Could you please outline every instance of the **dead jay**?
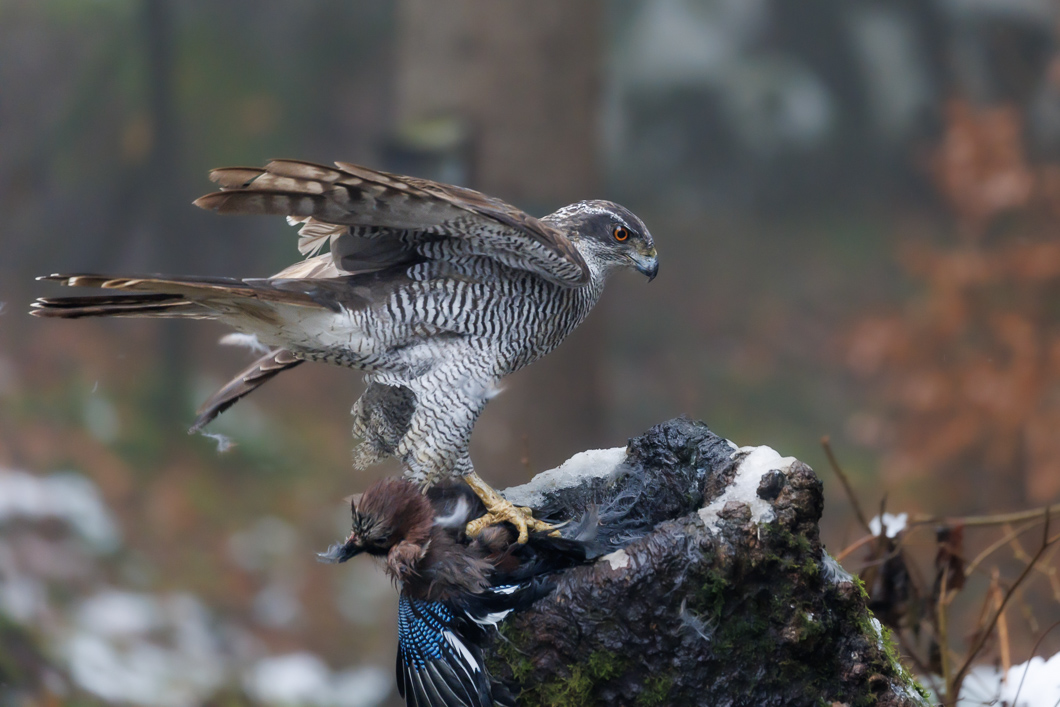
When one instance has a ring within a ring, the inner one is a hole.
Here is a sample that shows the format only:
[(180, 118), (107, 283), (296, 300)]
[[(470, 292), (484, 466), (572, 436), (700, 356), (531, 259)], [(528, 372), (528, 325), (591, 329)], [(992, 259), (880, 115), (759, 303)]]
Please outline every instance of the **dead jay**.
[(594, 553), (584, 531), (577, 532), (583, 537), (566, 538), (533, 532), (527, 545), (517, 544), (518, 533), (511, 525), (493, 525), (472, 540), (464, 532), (467, 520), (482, 514), (481, 501), (462, 484), (443, 483), (430, 488), (425, 496), (414, 484), (402, 479), (384, 479), (370, 486), (364, 493), (351, 498), (352, 530), (345, 541), (320, 554), (321, 561), (338, 563), (365, 552), (382, 560), (387, 573), (399, 587), (399, 646), (397, 658), (397, 688), (409, 707), (488, 707), (515, 704), (511, 693), (491, 679), (483, 663), (480, 646), (489, 627), (551, 592), (556, 572), (586, 561)]

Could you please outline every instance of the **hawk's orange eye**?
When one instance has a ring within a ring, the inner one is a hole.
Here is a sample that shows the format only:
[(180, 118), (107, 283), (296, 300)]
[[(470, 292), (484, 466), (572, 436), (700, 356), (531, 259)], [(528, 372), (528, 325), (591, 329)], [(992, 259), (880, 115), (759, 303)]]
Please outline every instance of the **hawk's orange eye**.
[(622, 226), (616, 226), (613, 231), (613, 235), (615, 239), (620, 242), (625, 241), (629, 238), (630, 233), (628, 229)]

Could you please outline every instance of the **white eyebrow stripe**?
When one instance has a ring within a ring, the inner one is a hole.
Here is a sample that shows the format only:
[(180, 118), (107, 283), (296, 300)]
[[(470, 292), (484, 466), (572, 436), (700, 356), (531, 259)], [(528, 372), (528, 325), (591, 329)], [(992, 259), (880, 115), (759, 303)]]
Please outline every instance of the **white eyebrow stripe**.
[(628, 224), (617, 214), (613, 211), (602, 207), (594, 206), (585, 202), (577, 202), (577, 203), (569, 205), (558, 210), (554, 215), (568, 216), (575, 214), (604, 215), (610, 216), (620, 221), (628, 227)]
[(595, 206), (587, 202), (576, 202), (576, 203), (565, 206), (555, 212), (552, 216), (568, 217), (578, 214), (592, 215), (595, 216), (600, 215), (609, 216), (613, 221), (618, 223), (630, 230), (631, 232), (640, 234), (650, 240), (650, 236), (645, 227), (643, 230), (639, 227), (632, 225), (620, 214), (613, 210), (603, 207)]

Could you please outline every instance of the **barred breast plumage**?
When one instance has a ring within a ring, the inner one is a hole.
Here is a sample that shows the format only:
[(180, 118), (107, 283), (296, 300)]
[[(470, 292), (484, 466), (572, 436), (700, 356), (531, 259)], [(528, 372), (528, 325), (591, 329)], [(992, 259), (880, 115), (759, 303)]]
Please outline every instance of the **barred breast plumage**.
[(199, 429), (223, 410), (277, 374), (304, 361), (323, 361), (364, 371), (368, 387), (353, 409), (355, 433), (363, 439), (355, 460), (362, 465), (393, 454), (401, 457), (409, 477), (427, 485), (444, 476), (472, 473), (468, 446), (473, 425), (500, 379), (550, 352), (583, 321), (599, 298), (608, 273), (624, 266), (654, 277), (658, 267), (652, 237), (640, 219), (621, 206), (607, 201), (579, 202), (538, 220), (503, 202), (470, 190), (338, 162), (335, 168), (294, 161), (275, 161), (263, 168), (227, 168), (210, 173), (222, 190), (199, 199), (195, 204), (221, 213), (278, 214), (301, 226), (299, 248), (307, 258), (268, 279), (235, 279), (151, 276), (55, 275), (45, 278), (66, 285), (100, 287), (121, 292), (103, 296), (40, 298), (32, 314), (48, 317), (124, 316), (214, 318), (255, 336), (272, 349), (207, 401), (192, 429)]

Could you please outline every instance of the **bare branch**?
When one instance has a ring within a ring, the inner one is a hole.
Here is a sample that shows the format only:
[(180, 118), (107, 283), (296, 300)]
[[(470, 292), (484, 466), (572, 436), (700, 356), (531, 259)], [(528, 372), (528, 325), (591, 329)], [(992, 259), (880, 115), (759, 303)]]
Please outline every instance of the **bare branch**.
[(1030, 574), (1035, 564), (1042, 556), (1048, 548), (1053, 539), (1049, 537), (1050, 517), (1050, 508), (1044, 510), (1044, 524), (1042, 540), (1039, 548), (1013, 584), (1004, 594), (999, 609), (988, 624), (987, 630), (981, 633), (958, 671), (952, 684), (957, 692), (973, 661), (982, 648), (993, 629), (1001, 613), (1020, 585)]
[(992, 581), (991, 594), (998, 616), (997, 626), (1000, 657), (1003, 671), (1006, 675), (1011, 667), (1011, 655), (1008, 625), (1001, 602), (1003, 597), (1003, 593), (1000, 588), (1000, 571), (995, 567), (992, 574)]
[(924, 515), (913, 515), (906, 525), (912, 526), (925, 525), (950, 524), (962, 523), (966, 526), (987, 526), (1011, 524), (1034, 519), (1040, 519), (1047, 515), (1053, 515), (1060, 514), (1060, 504), (1053, 505), (1011, 513), (973, 516), (955, 517)]
[(1026, 662), (1020, 682), (1012, 702), (1015, 705), (1019, 704), (1019, 696), (1021, 691), (1028, 671), (1030, 667), (1030, 659), (1034, 657), (1045, 637), (1056, 628), (1060, 626), (1060, 620), (1050, 626), (1039, 636), (1031, 650), (1030, 656)]
[(979, 553), (973, 561), (969, 563), (966, 569), (966, 574), (971, 574), (985, 559), (1023, 533), (1039, 524), (1044, 517), (1033, 520), (1023, 525), (996, 541)]
[(821, 444), (831, 467), (839, 480), (854, 510), (860, 524), (866, 531), (870, 535), (874, 535), (864, 514), (847, 476), (840, 466), (831, 446), (829, 435), (824, 435), (821, 440)]
[(857, 550), (875, 541), (876, 536), (870, 534), (862, 537), (857, 541), (842, 550), (835, 558), (838, 562), (842, 562), (844, 559)]
[(945, 699), (947, 703), (956, 704), (958, 690), (954, 690), (953, 683), (950, 677), (950, 657), (948, 643), (948, 631), (946, 610), (948, 605), (946, 600), (947, 592), (947, 583), (948, 573), (943, 571), (940, 578), (940, 589), (936, 607), (936, 628), (938, 639), (943, 683), (946, 687)]

